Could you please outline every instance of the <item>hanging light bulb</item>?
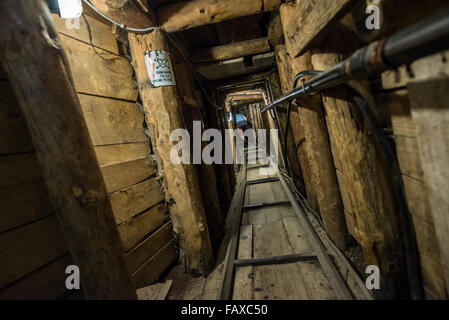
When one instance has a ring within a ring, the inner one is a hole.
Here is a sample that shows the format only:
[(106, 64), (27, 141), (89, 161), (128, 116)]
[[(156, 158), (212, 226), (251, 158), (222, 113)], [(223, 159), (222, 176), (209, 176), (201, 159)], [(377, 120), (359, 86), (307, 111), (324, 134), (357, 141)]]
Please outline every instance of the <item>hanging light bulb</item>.
[(59, 14), (61, 18), (66, 19), (72, 19), (80, 17), (83, 11), (83, 8), (81, 0), (58, 0), (59, 10)]

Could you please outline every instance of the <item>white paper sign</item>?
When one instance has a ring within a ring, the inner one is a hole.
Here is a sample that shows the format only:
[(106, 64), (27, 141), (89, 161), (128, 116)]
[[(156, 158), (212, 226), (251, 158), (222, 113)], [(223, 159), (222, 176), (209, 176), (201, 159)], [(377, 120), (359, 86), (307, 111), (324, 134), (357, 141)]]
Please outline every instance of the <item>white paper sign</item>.
[(175, 85), (174, 75), (173, 74), (170, 56), (166, 51), (157, 50), (153, 51), (145, 51), (145, 61), (147, 68), (151, 84), (155, 87)]

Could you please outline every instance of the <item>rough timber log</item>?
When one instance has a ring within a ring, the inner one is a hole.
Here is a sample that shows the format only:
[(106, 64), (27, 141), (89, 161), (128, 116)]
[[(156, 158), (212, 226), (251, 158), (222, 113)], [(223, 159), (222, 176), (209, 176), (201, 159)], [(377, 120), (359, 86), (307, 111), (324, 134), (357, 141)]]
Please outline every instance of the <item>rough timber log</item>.
[[(404, 270), (401, 243), (398, 226), (398, 219), (393, 203), (390, 181), (384, 160), (378, 151), (377, 146), (368, 124), (352, 101), (351, 94), (343, 86), (322, 93), (326, 117), (326, 121), (329, 132), (334, 138), (336, 151), (341, 167), (344, 182), (354, 215), (354, 227), (355, 237), (362, 247), (366, 265), (378, 265), (383, 275), (381, 282), (381, 295), (385, 298), (391, 298), (399, 294), (398, 289), (405, 286), (401, 282), (401, 269)], [(360, 45), (351, 30), (352, 21), (345, 19), (345, 24), (339, 23), (329, 34), (319, 47), (313, 50), (312, 61), (315, 70), (327, 70), (339, 62), (344, 57), (351, 53)]]
[(150, 8), (146, 14), (135, 4), (130, 0), (89, 0), (98, 10), (107, 16), (120, 23), (128, 27), (137, 28), (146, 28), (158, 25), (157, 24), (157, 18), (155, 14)]
[(47, 185), (71, 254), (75, 265), (80, 268), (81, 286), (87, 299), (137, 299), (124, 258), (124, 253), (106, 188), (77, 96), (68, 62), (50, 14), (44, 1), (12, 0), (0, 2), (1, 24), (3, 31), (0, 36), (0, 56), (3, 67), (13, 87), (28, 126), (42, 173)]
[[(355, 0), (330, 0), (308, 1), (301, 0), (294, 7), (293, 17), (284, 28), (284, 35), (286, 40), (291, 42), (291, 54), (293, 58), (305, 52), (323, 36), (332, 26), (338, 19), (343, 17), (350, 9)], [(281, 6), (288, 6), (291, 4), (284, 4)]]
[[(288, 161), (288, 165), (293, 179), (295, 184), (298, 188), (301, 193), (306, 194), (304, 184), (304, 179), (298, 155), (295, 139), (293, 132), (290, 127), (288, 134), (287, 141), (287, 152), (286, 156)], [(284, 91), (280, 74), (282, 72), (278, 71), (278, 73), (272, 73), (269, 77), (269, 81), (271, 84), (271, 89), (275, 97), (278, 97), (289, 90)], [(278, 117), (281, 123), (281, 134), (284, 140), (285, 138), (286, 113), (278, 112)], [(262, 113), (259, 112), (260, 115), (263, 123)]]
[(159, 22), (167, 32), (173, 32), (187, 29), (209, 24), (221, 22), (228, 20), (274, 10), (280, 7), (281, 0), (195, 0), (193, 1), (184, 1), (165, 6), (158, 9)]
[[(343, 207), (330, 148), (328, 135), (323, 113), (321, 100), (319, 96), (314, 96), (305, 98), (298, 99), (297, 103), (292, 107), (293, 121), (299, 121), (304, 140), (301, 142), (303, 145), (301, 157), (308, 159), (301, 164), (309, 166), (305, 170), (309, 173), (308, 182), (313, 184), (313, 187), (309, 187), (315, 194), (322, 219), (326, 230), (329, 236), (341, 250), (346, 248), (346, 227)], [(312, 69), (310, 53), (306, 53), (305, 55), (291, 60), (292, 72), (292, 76), (304, 70), (308, 70)], [(284, 55), (278, 59), (278, 63), (288, 63), (287, 53), (281, 47), (277, 51), (277, 56)]]
[(218, 46), (207, 48), (197, 49), (191, 52), (191, 58), (192, 62), (196, 63), (217, 61), (231, 59), (251, 55), (268, 52), (270, 51), (270, 45), (267, 38), (259, 38), (246, 41), (237, 42), (225, 45)]
[(214, 80), (235, 77), (255, 73), (272, 68), (274, 64), (274, 54), (271, 52), (251, 56), (251, 64), (247, 65), (244, 57), (220, 61), (196, 64), (197, 71), (204, 77), (209, 80)]
[[(205, 210), (207, 223), (208, 223), (209, 232), (214, 252), (217, 252), (220, 242), (224, 235), (224, 221), (221, 213), (219, 196), (217, 190), (217, 183), (216, 176), (213, 165), (210, 165), (203, 162), (201, 164), (195, 165), (197, 171), (201, 193)], [(195, 141), (193, 141), (194, 134), (193, 121), (203, 121), (200, 109), (195, 107), (191, 108), (185, 108), (183, 113), (186, 126), (191, 136), (191, 145), (195, 148)], [(203, 141), (201, 144), (201, 150), (203, 150), (207, 143)], [(202, 130), (200, 134), (204, 134)]]
[(185, 127), (181, 111), (180, 99), (174, 86), (151, 87), (144, 59), (144, 52), (148, 50), (164, 50), (169, 52), (169, 48), (165, 34), (159, 30), (155, 30), (150, 33), (143, 35), (129, 33), (129, 41), (140, 94), (145, 110), (147, 122), (154, 126), (156, 138), (154, 142), (155, 149), (162, 165), (162, 171), (168, 193), (167, 197), (174, 200), (170, 207), (170, 212), (173, 222), (174, 230), (178, 233), (180, 242), (180, 259), (185, 266), (186, 270), (194, 274), (204, 274), (208, 272), (213, 262), (213, 254), (202, 200), (195, 166), (182, 164), (177, 165), (173, 164), (170, 158), (170, 151), (174, 143), (170, 139), (170, 135), (173, 130)]

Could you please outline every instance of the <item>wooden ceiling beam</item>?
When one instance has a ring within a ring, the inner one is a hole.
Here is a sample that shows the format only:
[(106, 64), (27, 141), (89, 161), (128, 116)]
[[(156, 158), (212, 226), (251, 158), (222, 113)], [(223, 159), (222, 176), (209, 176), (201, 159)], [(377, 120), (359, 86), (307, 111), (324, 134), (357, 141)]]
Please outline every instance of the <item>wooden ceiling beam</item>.
[(214, 0), (195, 0), (191, 1), (184, 1), (165, 6), (158, 9), (158, 13), (159, 21), (163, 28), (168, 32), (174, 32), (209, 24), (221, 22), (237, 18), (275, 10), (279, 8), (282, 0), (222, 0), (218, 1)]
[[(289, 21), (282, 20), (284, 35), (288, 39), (291, 44), (291, 48), (287, 48), (291, 56), (294, 58), (308, 50), (315, 43), (341, 18), (350, 11), (356, 1), (354, 0), (322, 0), (318, 1), (298, 1), (294, 11)], [(284, 4), (285, 7), (290, 4)], [(282, 9), (281, 16), (282, 18)]]
[(263, 71), (273, 67), (275, 61), (273, 51), (268, 53), (260, 54), (252, 57), (252, 65), (246, 65), (243, 57), (234, 59), (200, 64), (196, 64), (196, 69), (202, 76), (208, 80), (215, 80), (235, 77)]
[(191, 58), (194, 63), (210, 62), (215, 61), (226, 60), (251, 55), (268, 52), (271, 50), (268, 38), (264, 37), (264, 38), (253, 39), (251, 40), (238, 42), (225, 45), (217, 46), (206, 48), (193, 50), (191, 53)]
[(148, 6), (148, 12), (144, 13), (134, 1), (128, 0), (89, 0), (94, 7), (102, 13), (114, 20), (128, 27), (137, 28), (146, 28), (158, 25), (157, 16), (153, 10)]

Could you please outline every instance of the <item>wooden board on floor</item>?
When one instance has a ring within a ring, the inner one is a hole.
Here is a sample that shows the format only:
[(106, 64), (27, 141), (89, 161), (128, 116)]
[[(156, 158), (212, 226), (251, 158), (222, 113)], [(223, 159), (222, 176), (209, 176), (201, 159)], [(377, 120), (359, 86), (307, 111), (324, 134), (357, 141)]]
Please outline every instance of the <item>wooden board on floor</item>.
[(221, 282), (223, 270), (223, 263), (219, 264), (214, 270), (207, 278), (206, 283), (204, 287), (202, 299), (205, 300), (216, 300), (218, 299)]
[[(295, 263), (290, 264), (262, 266), (254, 267), (254, 283), (255, 299), (307, 299), (307, 295), (301, 274), (298, 271)], [(254, 241), (254, 258), (286, 255), (294, 253), (291, 248), (288, 241), (286, 231), (281, 220), (270, 223), (253, 225)]]
[[(234, 289), (232, 299), (235, 300), (254, 300), (253, 266), (246, 266), (244, 267), (237, 267), (235, 271)], [(242, 226), (240, 232), (238, 250), (237, 259), (249, 259), (253, 257), (252, 251), (253, 247), (253, 242), (252, 225), (248, 225), (246, 226)]]
[[(323, 272), (318, 261), (308, 261), (306, 262), (298, 262), (296, 265), (303, 278), (305, 288), (310, 299), (316, 300), (320, 299), (325, 300), (329, 300), (336, 299), (336, 296), (327, 277)], [(302, 228), (298, 219), (296, 218), (288, 218), (283, 220), (283, 223), (286, 230), (289, 243), (295, 253), (310, 252), (311, 248), (306, 235)]]
[(279, 202), (284, 201), (289, 201), (289, 199), (280, 182), (278, 181), (273, 182), (269, 183), (270, 186), (275, 198), (275, 201)]
[(250, 203), (248, 204), (253, 205), (263, 203), (275, 202), (276, 200), (271, 188), (270, 183), (263, 183), (259, 184), (251, 185), (247, 186), (247, 189), (250, 189), (251, 194), (250, 195)]
[(183, 297), (183, 300), (201, 300), (202, 296), (206, 283), (206, 278), (202, 277), (197, 277), (199, 278), (193, 278), (188, 282), (186, 290)]
[(167, 280), (166, 282), (162, 283), (153, 284), (153, 285), (136, 290), (138, 300), (165, 300), (166, 297), (168, 293), (173, 282), (173, 280)]
[(284, 218), (292, 217), (296, 217), (294, 210), (289, 206), (277, 206), (262, 208), (255, 210), (248, 210), (248, 216), (249, 224), (258, 224), (274, 222), (280, 220)]

